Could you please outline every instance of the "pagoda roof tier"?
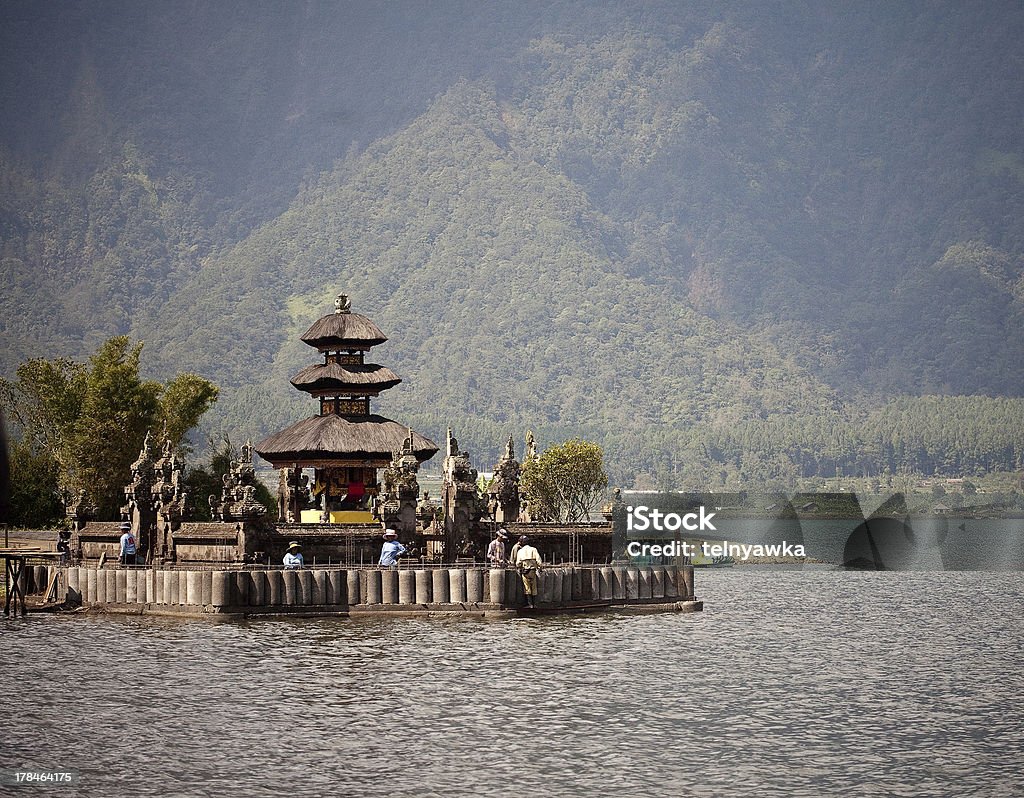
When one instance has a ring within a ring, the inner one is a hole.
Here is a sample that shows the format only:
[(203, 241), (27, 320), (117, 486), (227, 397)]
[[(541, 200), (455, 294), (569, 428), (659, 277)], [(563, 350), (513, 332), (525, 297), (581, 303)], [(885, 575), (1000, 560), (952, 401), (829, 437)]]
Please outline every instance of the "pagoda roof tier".
[(301, 337), (302, 341), (322, 351), (335, 350), (367, 350), (388, 340), (376, 324), (368, 318), (360, 314), (348, 312), (336, 312), (318, 319)]
[[(334, 414), (309, 417), (268, 437), (254, 447), (258, 454), (277, 468), (286, 468), (293, 465), (366, 462), (385, 463), (390, 462), (394, 454), (402, 450), (411, 430), (397, 422), (378, 415), (347, 418)], [(414, 453), (419, 463), (429, 459), (440, 450), (433, 442), (416, 432), (412, 432)]]
[(326, 364), (314, 364), (302, 370), (291, 379), (291, 383), (295, 388), (311, 393), (334, 393), (343, 394), (347, 392), (365, 393), (369, 392), (375, 394), (393, 387), (401, 383), (401, 378), (389, 368), (374, 364), (340, 364), (331, 362)]

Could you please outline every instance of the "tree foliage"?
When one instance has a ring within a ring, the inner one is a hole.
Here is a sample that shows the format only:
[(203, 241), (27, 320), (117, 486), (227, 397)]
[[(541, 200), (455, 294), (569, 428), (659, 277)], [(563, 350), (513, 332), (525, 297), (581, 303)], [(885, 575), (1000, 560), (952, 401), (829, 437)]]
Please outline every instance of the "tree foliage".
[(21, 458), (14, 460), (12, 477), (16, 491), (41, 490), (50, 477), (55, 481), (45, 493), (58, 491), (71, 497), (84, 489), (104, 517), (112, 517), (123, 500), (122, 490), (147, 432), (164, 441), (164, 428), (171, 444), (180, 447), (187, 432), (217, 397), (217, 387), (193, 374), (181, 374), (166, 385), (139, 377), (141, 342), (133, 344), (127, 336), (117, 336), (106, 341), (85, 365), (62, 357), (51, 361), (36, 358), (18, 366), (16, 382), (0, 381), (0, 399), (22, 433)]
[(9, 501), (9, 522), (14, 526), (28, 528), (44, 528), (51, 527), (60, 522), (64, 515), (64, 506), (57, 488), (59, 472), (58, 465), (48, 452), (35, 449), (28, 440), (13, 441), (9, 449), (9, 465), (12, 476)]
[(608, 479), (603, 467), (603, 452), (599, 445), (579, 439), (571, 439), (561, 444), (548, 447), (536, 461), (527, 461), (523, 468), (521, 482), (522, 488), (528, 499), (532, 518), (568, 522), (587, 521), (591, 512), (597, 508), (608, 484)]

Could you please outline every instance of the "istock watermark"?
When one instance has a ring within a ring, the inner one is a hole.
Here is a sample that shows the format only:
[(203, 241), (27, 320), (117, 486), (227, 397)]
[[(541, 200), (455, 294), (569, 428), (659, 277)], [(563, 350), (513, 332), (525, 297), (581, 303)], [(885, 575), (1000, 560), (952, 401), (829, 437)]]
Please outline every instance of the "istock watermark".
[(711, 520), (715, 517), (715, 512), (707, 513), (705, 506), (701, 505), (696, 512), (690, 512), (682, 515), (670, 512), (666, 513), (656, 508), (652, 510), (645, 505), (627, 506), (627, 531), (635, 531), (642, 532), (651, 529), (658, 531), (677, 531), (681, 529), (688, 531), (717, 531)]
[(700, 543), (685, 541), (656, 542), (650, 541), (631, 541), (625, 548), (630, 557), (656, 557), (663, 556), (672, 557), (683, 556), (692, 558), (699, 553), (708, 558), (727, 557), (744, 561), (754, 558), (802, 558), (806, 556), (805, 547), (801, 544), (794, 544), (784, 541), (777, 544), (737, 544), (724, 541), (718, 543), (705, 541)]

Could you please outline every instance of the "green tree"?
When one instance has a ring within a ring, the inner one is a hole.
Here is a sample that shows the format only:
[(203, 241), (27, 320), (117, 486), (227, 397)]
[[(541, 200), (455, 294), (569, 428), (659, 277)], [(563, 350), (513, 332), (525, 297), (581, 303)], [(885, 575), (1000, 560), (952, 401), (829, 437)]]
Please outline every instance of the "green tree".
[(199, 419), (217, 400), (219, 393), (217, 387), (207, 380), (195, 374), (182, 372), (165, 385), (159, 401), (158, 420), (165, 440), (170, 440), (173, 446), (183, 454), (190, 452), (191, 448), (186, 441), (186, 435), (197, 423)]
[(47, 452), (35, 449), (25, 440), (11, 442), (8, 455), (11, 478), (8, 523), (15, 527), (28, 528), (44, 528), (51, 527), (60, 521), (64, 514), (58, 483), (58, 464)]
[(550, 447), (534, 462), (527, 462), (523, 469), (522, 488), (529, 498), (531, 513), (536, 517), (545, 517), (564, 522), (576, 522), (587, 519), (591, 511), (595, 510), (608, 484), (608, 479), (603, 467), (603, 451), (599, 445), (579, 439), (571, 439), (563, 443)]
[[(16, 382), (0, 381), (0, 399), (21, 431), (25, 445), (37, 456), (44, 455), (56, 464), (58, 489), (71, 496), (84, 489), (95, 503), (102, 517), (114, 517), (122, 501), (121, 491), (147, 432), (180, 448), (186, 435), (217, 396), (217, 387), (192, 373), (179, 375), (166, 385), (141, 379), (139, 370), (142, 342), (132, 344), (128, 336), (117, 336), (106, 341), (85, 365), (63, 358), (50, 361), (35, 358), (18, 367)], [(19, 472), (24, 478), (39, 471), (25, 468)], [(15, 491), (30, 487), (14, 485)]]
[(141, 342), (132, 345), (127, 336), (119, 336), (106, 341), (97, 353), (91, 357), (80, 413), (73, 423), (70, 438), (74, 467), (68, 486), (73, 490), (84, 489), (96, 503), (102, 517), (113, 517), (122, 501), (122, 490), (145, 435), (157, 425), (161, 385), (153, 381), (142, 381), (139, 375), (139, 362), (142, 346)]

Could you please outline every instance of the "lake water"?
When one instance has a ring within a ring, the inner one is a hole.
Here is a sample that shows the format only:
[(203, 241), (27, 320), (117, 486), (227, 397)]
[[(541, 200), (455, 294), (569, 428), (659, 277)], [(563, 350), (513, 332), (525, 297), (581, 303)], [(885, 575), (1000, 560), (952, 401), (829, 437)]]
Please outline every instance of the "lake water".
[(75, 769), (80, 779), (76, 787), (6, 787), (11, 795), (183, 796), (220, 795), (399, 795), (1018, 796), (1024, 794), (1024, 677), (1022, 671), (1024, 576), (1021, 572), (841, 572), (824, 567), (796, 569), (739, 567), (697, 573), (704, 614), (604, 615), (514, 620), (266, 620), (242, 622), (41, 615), (0, 623), (5, 704), (0, 720), (0, 768)]

